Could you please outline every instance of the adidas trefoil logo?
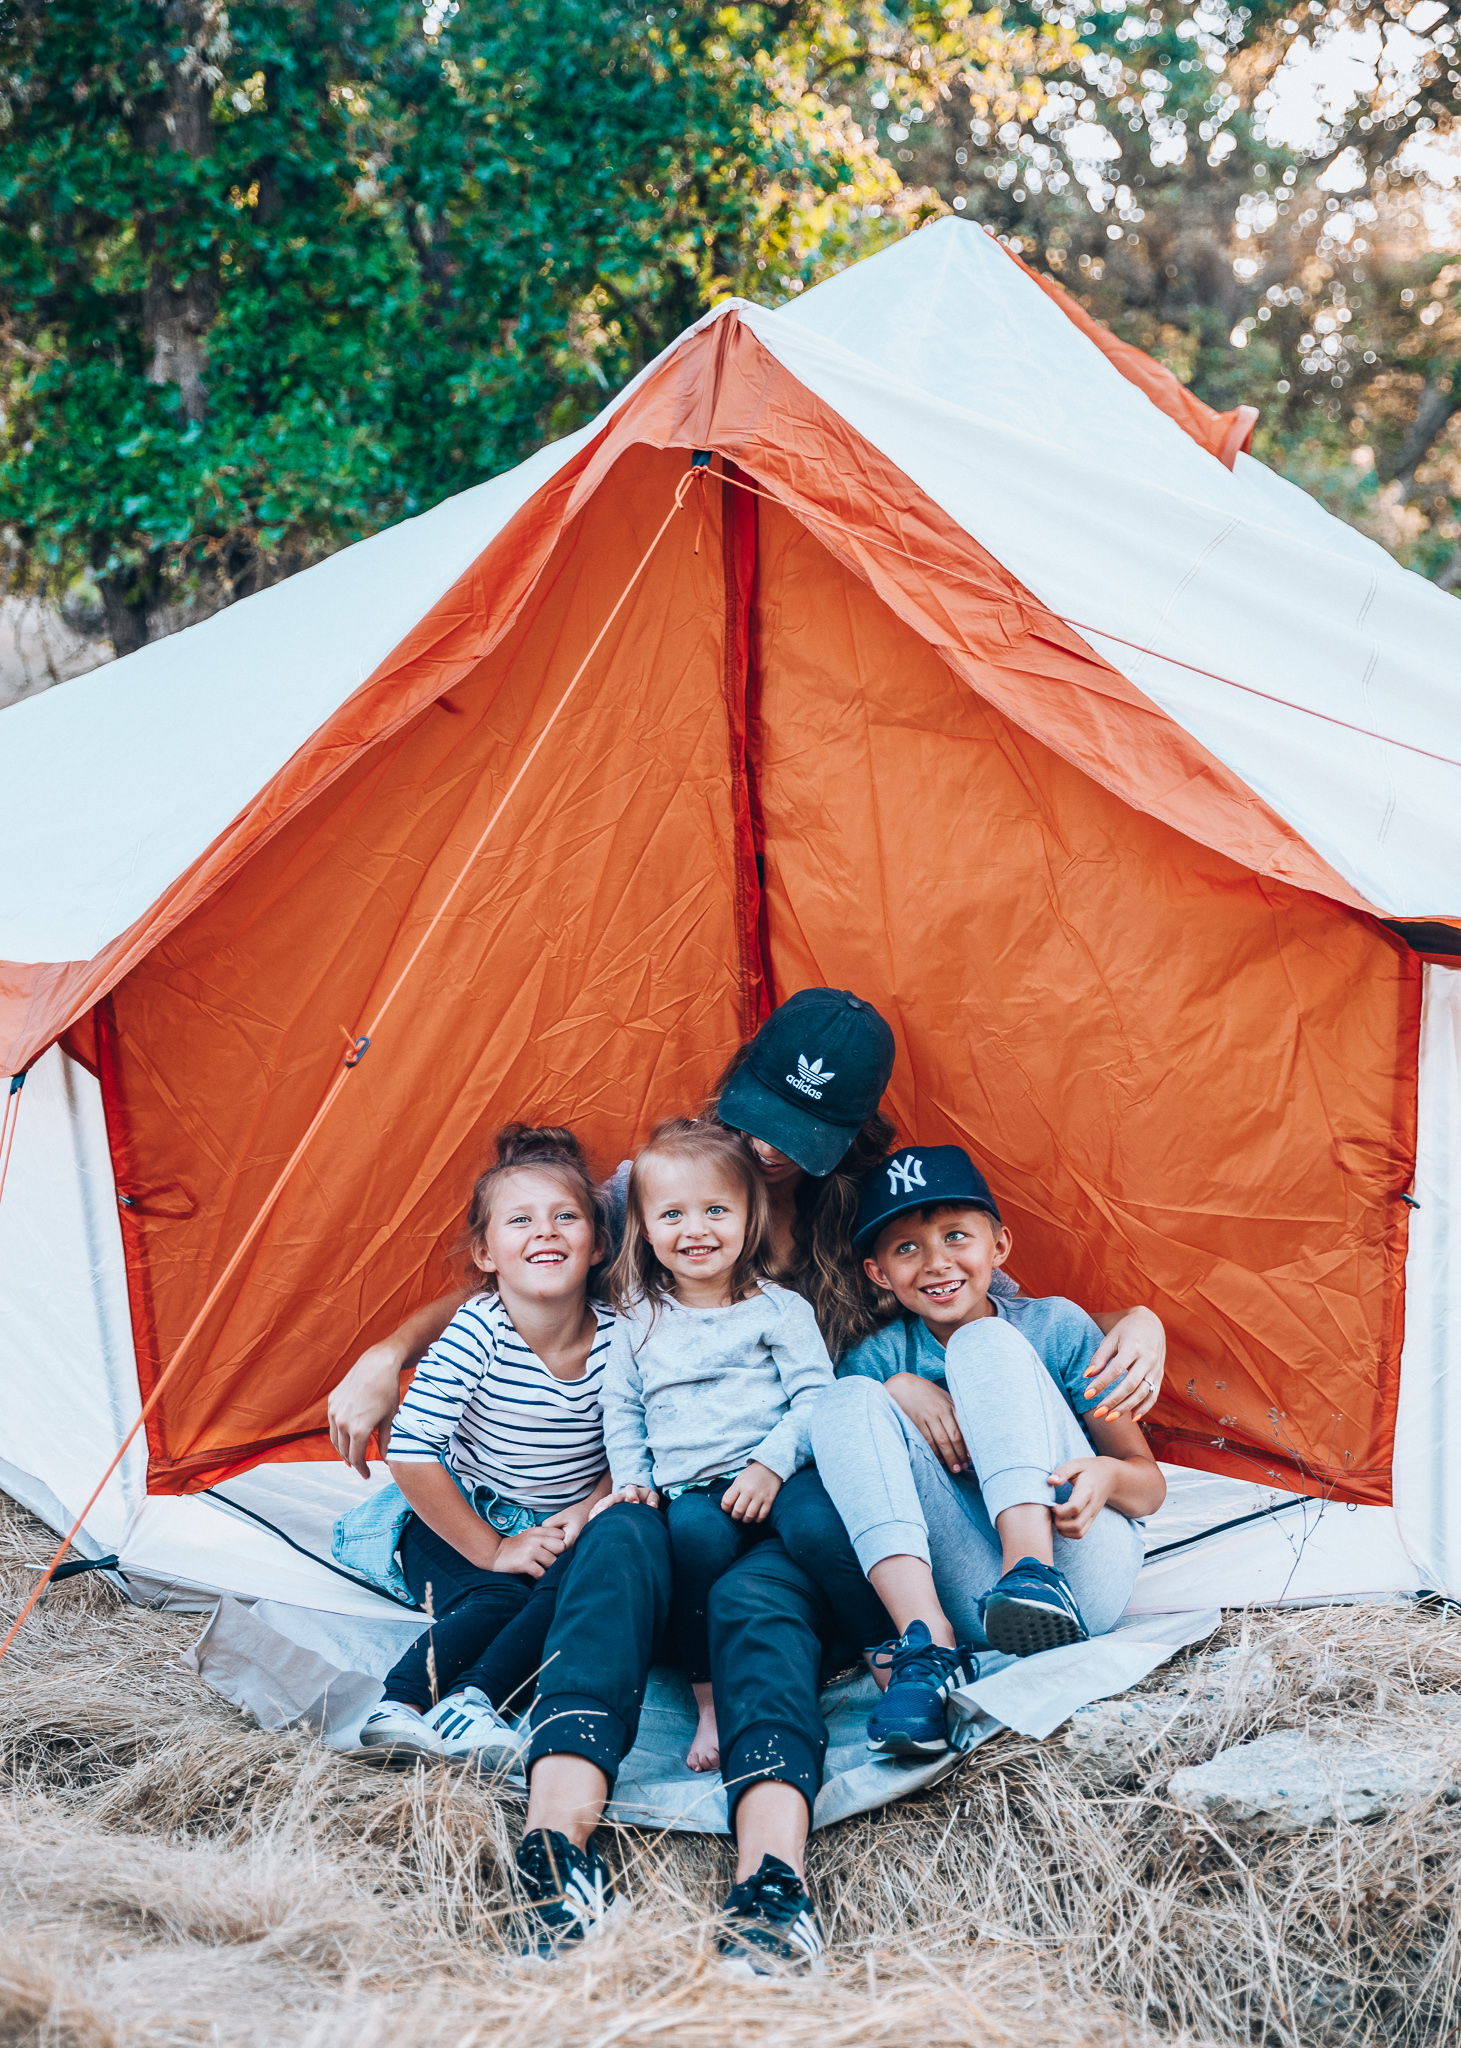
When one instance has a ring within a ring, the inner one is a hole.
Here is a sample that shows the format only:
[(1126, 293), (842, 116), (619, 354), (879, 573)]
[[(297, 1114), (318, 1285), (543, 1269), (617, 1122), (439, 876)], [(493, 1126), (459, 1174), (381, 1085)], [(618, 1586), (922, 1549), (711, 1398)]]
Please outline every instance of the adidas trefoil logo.
[(822, 1098), (825, 1085), (835, 1078), (835, 1071), (824, 1071), (820, 1057), (814, 1062), (809, 1062), (804, 1054), (798, 1054), (798, 1073), (786, 1075), (787, 1082), (801, 1092), (817, 1100)]

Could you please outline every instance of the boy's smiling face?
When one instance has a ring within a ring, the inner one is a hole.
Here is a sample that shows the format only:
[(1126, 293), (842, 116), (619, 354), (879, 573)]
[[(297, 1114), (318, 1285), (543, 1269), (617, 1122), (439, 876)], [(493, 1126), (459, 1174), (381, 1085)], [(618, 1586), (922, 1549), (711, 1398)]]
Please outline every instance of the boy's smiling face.
[(884, 1226), (864, 1267), (876, 1285), (892, 1292), (903, 1307), (918, 1315), (942, 1344), (962, 1325), (995, 1312), (988, 1298), (989, 1283), (995, 1269), (1003, 1265), (1013, 1247), (1010, 1231), (973, 1204), (948, 1203), (907, 1212)]

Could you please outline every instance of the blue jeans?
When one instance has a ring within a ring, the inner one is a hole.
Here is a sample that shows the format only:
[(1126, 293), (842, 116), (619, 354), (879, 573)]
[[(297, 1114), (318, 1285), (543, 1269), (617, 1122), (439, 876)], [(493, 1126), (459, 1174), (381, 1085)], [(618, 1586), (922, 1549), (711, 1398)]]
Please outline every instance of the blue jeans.
[[(1002, 1575), (1002, 1548), (994, 1525), (999, 1513), (1016, 1504), (1054, 1505), (1047, 1474), (1070, 1459), (1092, 1456), (1092, 1447), (1062, 1392), (1027, 1339), (1006, 1322), (992, 1317), (966, 1326), (952, 1337), (946, 1355), (947, 1386), (975, 1473), (952, 1475), (878, 1380), (846, 1375), (819, 1401), (809, 1423), (814, 1457), (865, 1573), (892, 1555), (915, 1556), (930, 1565), (940, 1602), (960, 1642), (985, 1648), (978, 1603)], [(1054, 1535), (1053, 1562), (1065, 1574), (1092, 1635), (1109, 1631), (1126, 1607), (1144, 1556), (1143, 1535), (1135, 1523), (1108, 1506), (1079, 1541)]]

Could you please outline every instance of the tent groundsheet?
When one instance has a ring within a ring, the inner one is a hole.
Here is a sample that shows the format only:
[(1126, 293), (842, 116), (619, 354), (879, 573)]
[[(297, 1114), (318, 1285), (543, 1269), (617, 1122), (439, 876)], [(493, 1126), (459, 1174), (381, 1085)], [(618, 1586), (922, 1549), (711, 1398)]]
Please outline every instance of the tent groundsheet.
[[(1169, 1503), (1147, 1526), (1148, 1561), (1121, 1627), (1105, 1638), (1023, 1662), (991, 1655), (958, 1701), (957, 1747), (947, 1757), (916, 1768), (869, 1756), (864, 1740), (871, 1679), (842, 1680), (823, 1695), (829, 1738), (827, 1777), (815, 1814), (818, 1827), (880, 1806), (937, 1781), (966, 1751), (1006, 1727), (1043, 1740), (1084, 1704), (1126, 1690), (1183, 1647), (1210, 1634), (1240, 1572), (1264, 1600), (1294, 1602), (1414, 1591), (1417, 1582), (1386, 1510), (1354, 1508), (1171, 1467)], [(358, 1584), (329, 1561), (335, 1515), (361, 1497), (361, 1482), (342, 1466), (260, 1466), (199, 1496), (153, 1500), (140, 1513), (123, 1551), (128, 1583), (136, 1596), (180, 1606), (217, 1603), (187, 1662), (216, 1690), (268, 1727), (312, 1729), (334, 1750), (351, 1751), (386, 1673), (424, 1624), (421, 1616)], [(610, 1817), (669, 1828), (725, 1832), (725, 1791), (719, 1779), (690, 1773), (683, 1760), (696, 1726), (693, 1700), (681, 1675), (663, 1668), (653, 1674), (637, 1743), (624, 1765)], [(370, 1484), (385, 1484), (388, 1471), (379, 1465)]]
[[(991, 1654), (975, 1682), (955, 1695), (954, 1744), (945, 1755), (916, 1766), (869, 1753), (865, 1719), (878, 1694), (870, 1676), (845, 1677), (826, 1688), (820, 1701), (829, 1736), (825, 1775), (813, 1818), (818, 1828), (882, 1807), (941, 1780), (967, 1752), (1007, 1727), (1043, 1739), (1084, 1704), (1126, 1690), (1186, 1645), (1205, 1639), (1219, 1623), (1218, 1609), (1128, 1619), (1108, 1637), (1024, 1662)], [(250, 1602), (224, 1597), (186, 1661), (213, 1688), (270, 1727), (313, 1729), (332, 1750), (355, 1752), (360, 1724), (381, 1695), (380, 1676), (416, 1630), (394, 1618), (370, 1626), (270, 1601)], [(671, 1668), (652, 1671), (635, 1744), (624, 1761), (607, 1814), (610, 1820), (692, 1832), (727, 1834), (726, 1789), (719, 1774), (694, 1774), (684, 1761), (699, 1718), (687, 1679)], [(505, 1771), (507, 1785), (526, 1791), (520, 1769)]]
[[(938, 1781), (971, 1749), (1006, 1728), (1043, 1740), (1084, 1704), (1122, 1692), (1217, 1625), (1222, 1607), (1244, 1600), (1291, 1604), (1414, 1593), (1421, 1583), (1399, 1540), (1393, 1511), (1324, 1501), (1184, 1468), (1168, 1467), (1169, 1501), (1146, 1526), (1147, 1561), (1121, 1625), (1105, 1638), (1026, 1661), (990, 1656), (956, 1702), (955, 1746), (947, 1756), (917, 1768), (869, 1755), (864, 1736), (873, 1683), (865, 1677), (838, 1680), (822, 1696), (830, 1749), (814, 1823), (820, 1827), (879, 1807)], [(257, 1467), (200, 1495), (144, 1498), (118, 1540), (123, 1588), (139, 1603), (209, 1614), (202, 1633), (184, 1661), (214, 1689), (268, 1728), (309, 1730), (337, 1752), (354, 1750), (362, 1721), (381, 1695), (381, 1680), (423, 1626), (422, 1617), (358, 1582), (329, 1559), (334, 1518), (361, 1498), (362, 1482), (343, 1465), (283, 1463)], [(719, 1778), (692, 1774), (683, 1762), (696, 1724), (693, 1700), (681, 1675), (663, 1668), (652, 1674), (638, 1741), (624, 1764), (610, 1818), (671, 1829), (725, 1833), (725, 1790)], [(376, 1465), (370, 1485), (387, 1483), (387, 1467)], [(17, 1492), (36, 1504), (33, 1482)]]
[[(359, 1498), (360, 1482), (347, 1473), (303, 1497), (296, 1467), (262, 1468), (210, 1491), (204, 1509), (217, 1517), (220, 1545), (243, 1533), (246, 1543), (270, 1542), (296, 1560), (312, 1554), (317, 1569), (340, 1585), (336, 1608), (302, 1606), (286, 1598), (251, 1599), (225, 1593), (186, 1661), (207, 1683), (266, 1727), (311, 1729), (333, 1750), (354, 1751), (362, 1721), (380, 1697), (382, 1678), (425, 1624), (422, 1616), (356, 1586), (328, 1569), (329, 1537), (338, 1502)], [(834, 1682), (822, 1696), (830, 1748), (814, 1821), (818, 1828), (882, 1806), (938, 1781), (970, 1750), (1007, 1726), (1042, 1739), (1088, 1702), (1123, 1691), (1183, 1647), (1209, 1635), (1221, 1617), (1217, 1606), (1129, 1615), (1110, 1636), (1023, 1662), (991, 1653), (981, 1659), (977, 1679), (956, 1697), (955, 1746), (944, 1756), (916, 1766), (869, 1755), (865, 1737), (866, 1716), (877, 1692), (866, 1674)], [(679, 1830), (727, 1833), (726, 1790), (719, 1776), (693, 1773), (684, 1762), (698, 1719), (689, 1684), (678, 1671), (660, 1667), (652, 1674), (636, 1744), (624, 1761), (609, 1818)], [(191, 1588), (153, 1583), (155, 1595), (186, 1597)], [(508, 1773), (507, 1783), (522, 1787), (521, 1774)], [(381, 1467), (371, 1483), (389, 1477)]]

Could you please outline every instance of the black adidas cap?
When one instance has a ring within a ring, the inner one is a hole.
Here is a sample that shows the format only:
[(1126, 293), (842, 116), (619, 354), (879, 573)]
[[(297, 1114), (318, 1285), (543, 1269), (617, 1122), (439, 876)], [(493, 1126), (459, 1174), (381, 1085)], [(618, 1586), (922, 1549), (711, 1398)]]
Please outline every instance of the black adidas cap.
[(777, 1008), (756, 1033), (743, 1063), (722, 1091), (717, 1111), (722, 1121), (778, 1149), (810, 1175), (824, 1176), (837, 1167), (862, 1125), (877, 1109), (892, 1073), (896, 1047), (890, 1027), (870, 1005), (848, 991), (816, 988), (800, 991)]
[(852, 1246), (859, 1258), (870, 1254), (875, 1239), (888, 1222), (902, 1214), (938, 1203), (960, 1203), (984, 1209), (998, 1226), (1002, 1220), (989, 1185), (965, 1151), (957, 1146), (906, 1147), (882, 1161), (863, 1181)]

